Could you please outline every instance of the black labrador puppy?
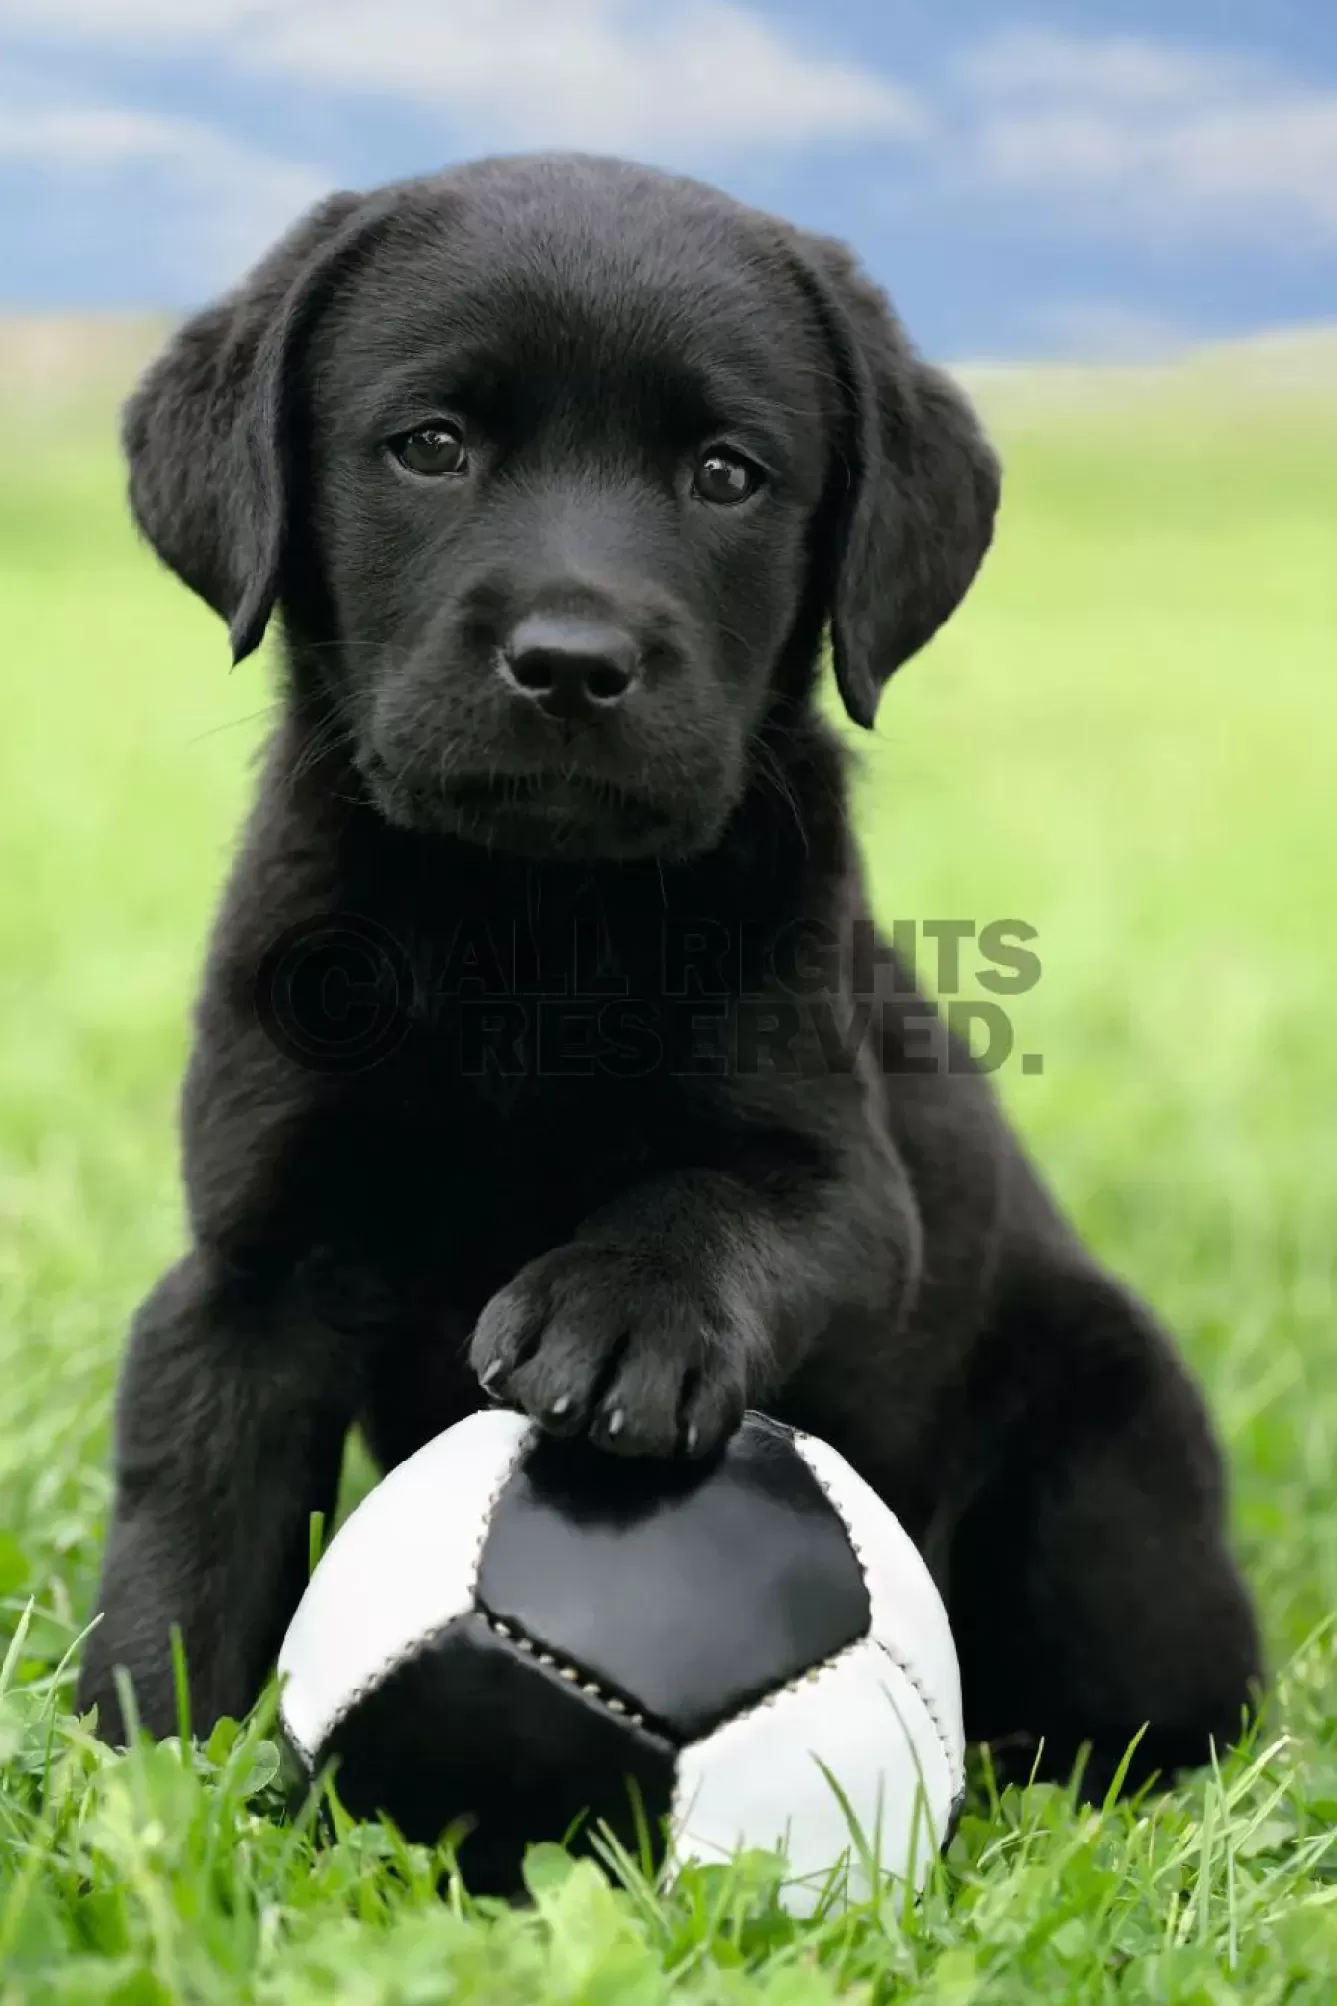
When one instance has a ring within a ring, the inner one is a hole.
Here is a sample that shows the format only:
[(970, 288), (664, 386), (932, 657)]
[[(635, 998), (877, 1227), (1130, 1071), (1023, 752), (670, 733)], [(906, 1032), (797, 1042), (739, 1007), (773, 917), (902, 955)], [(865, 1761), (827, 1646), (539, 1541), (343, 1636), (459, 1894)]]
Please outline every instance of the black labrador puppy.
[(831, 1440), (879, 1491), (929, 1556), (947, 1598), (961, 1656), (968, 1729), (1065, 1771), (1088, 1740), (1097, 1788), (1145, 1722), (1137, 1773), (1196, 1761), (1239, 1728), (1260, 1664), (1252, 1611), (1223, 1541), (1221, 1466), (1198, 1393), (1153, 1318), (1078, 1244), (1003, 1122), (989, 1087), (872, 931), (845, 802), (841, 754), (813, 696), (826, 632), (845, 709), (867, 727), (885, 683), (957, 607), (989, 544), (1000, 484), (996, 461), (960, 391), (915, 355), (888, 305), (843, 250), (689, 181), (613, 161), (560, 157), (489, 161), (371, 195), (336, 194), (300, 223), (229, 298), (186, 323), (133, 397), (125, 425), (135, 517), (162, 559), (227, 621), (240, 658), (282, 611), (285, 702), (208, 957), (182, 1116), (192, 1246), (138, 1312), (119, 1394), (115, 1512), (79, 1696), (109, 1737), (123, 1732), (113, 1673), (125, 1666), (150, 1729), (175, 1726), (169, 1628), (181, 1626), (198, 1723), (252, 1703), (306, 1579), (309, 1514), (330, 1511), (350, 1423), (388, 1467), (490, 1396), (626, 1457), (708, 1456), (753, 1404)]

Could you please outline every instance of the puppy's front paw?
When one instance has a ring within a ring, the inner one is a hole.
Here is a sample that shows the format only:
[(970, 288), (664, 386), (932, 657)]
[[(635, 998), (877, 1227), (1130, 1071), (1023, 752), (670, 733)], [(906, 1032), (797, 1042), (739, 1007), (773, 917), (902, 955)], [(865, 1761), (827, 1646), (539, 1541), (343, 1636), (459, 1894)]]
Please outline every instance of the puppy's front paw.
[(553, 1434), (586, 1433), (603, 1448), (635, 1457), (705, 1456), (739, 1426), (746, 1402), (746, 1363), (761, 1341), (744, 1308), (698, 1277), (668, 1265), (647, 1247), (590, 1243), (565, 1246), (531, 1263), (484, 1308), (471, 1342), (471, 1363), (488, 1395), (516, 1403)]

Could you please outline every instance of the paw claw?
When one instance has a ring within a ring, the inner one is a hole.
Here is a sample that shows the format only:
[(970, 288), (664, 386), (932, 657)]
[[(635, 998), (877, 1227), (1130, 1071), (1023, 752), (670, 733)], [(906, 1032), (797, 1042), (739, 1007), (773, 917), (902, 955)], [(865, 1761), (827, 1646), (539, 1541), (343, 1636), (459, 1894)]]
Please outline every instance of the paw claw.
[(485, 1399), (519, 1407), (556, 1438), (584, 1434), (610, 1454), (658, 1459), (706, 1457), (736, 1424), (733, 1393), (746, 1362), (746, 1333), (731, 1326), (714, 1294), (698, 1286), (696, 1277), (675, 1270), (660, 1276), (644, 1248), (575, 1244), (539, 1257), (491, 1300), (475, 1330), (471, 1352)]

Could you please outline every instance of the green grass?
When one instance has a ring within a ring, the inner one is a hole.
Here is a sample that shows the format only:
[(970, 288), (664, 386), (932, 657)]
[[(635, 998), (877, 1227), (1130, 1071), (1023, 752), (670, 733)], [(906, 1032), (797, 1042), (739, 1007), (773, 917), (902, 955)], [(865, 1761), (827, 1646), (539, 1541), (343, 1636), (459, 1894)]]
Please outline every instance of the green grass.
[(1166, 1797), (1093, 1814), (1051, 1788), (993, 1798), (985, 1778), (927, 1898), (908, 1910), (894, 1890), (865, 1912), (799, 1928), (778, 1912), (767, 1862), (691, 1878), (667, 1896), (539, 1854), (532, 1910), (502, 1912), (436, 1896), (436, 1862), (377, 1827), (345, 1829), (325, 1848), (279, 1818), (264, 1719), (201, 1750), (105, 1755), (71, 1717), (67, 1656), (89, 1607), (106, 1486), (106, 1417), (127, 1313), (181, 1240), (172, 1117), (196, 966), (268, 702), (262, 668), (227, 674), (222, 632), (136, 548), (123, 519), (108, 415), (5, 421), (0, 497), (0, 1647), (0, 2006), (48, 2000), (578, 2001), (903, 1999), (959, 2006), (1030, 2001), (1321, 2002), (1337, 1997), (1337, 1347), (1334, 1343), (1337, 1045), (1331, 1026), (1334, 773), (1337, 769), (1337, 418), (1330, 406), (1239, 396), (1221, 371), (1199, 391), (1094, 407), (1032, 393), (998, 409), (1011, 476), (1001, 541), (968, 611), (890, 693), (860, 781), (863, 823), (883, 917), (1022, 917), (1038, 928), (1044, 980), (1014, 1006), (1018, 1048), (1044, 1054), (1042, 1075), (1002, 1074), (1011, 1109), (1091, 1240), (1175, 1325), (1205, 1382), (1234, 1463), (1237, 1541), (1264, 1608), (1277, 1693), (1255, 1747)]

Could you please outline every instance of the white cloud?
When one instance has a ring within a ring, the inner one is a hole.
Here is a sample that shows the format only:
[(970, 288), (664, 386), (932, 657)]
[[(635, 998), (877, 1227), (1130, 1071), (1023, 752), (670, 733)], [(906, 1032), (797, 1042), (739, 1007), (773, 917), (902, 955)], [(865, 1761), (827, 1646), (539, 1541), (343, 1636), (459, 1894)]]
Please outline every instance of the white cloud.
[(1255, 241), (1274, 232), (1337, 235), (1337, 92), (1308, 85), (1264, 62), (1213, 54), (1134, 37), (1084, 38), (1028, 32), (1001, 36), (977, 49), (960, 66), (969, 97), (972, 172), (999, 185), (1044, 193), (1068, 213), (1077, 204), (1086, 222), (1160, 238), (1196, 233)]
[[(255, 149), (214, 126), (168, 113), (73, 100), (60, 76), (65, 47), (114, 49), (119, 57), (179, 55), (234, 73), (279, 80), (305, 105), (355, 119), (360, 101), (398, 104), (428, 138), (439, 114), (438, 158), (550, 144), (622, 152), (711, 173), (853, 139), (884, 148), (884, 214), (1003, 206), (1037, 237), (1311, 252), (1337, 238), (1337, 94), (1257, 57), (1225, 55), (1146, 36), (1034, 32), (994, 34), (945, 64), (934, 87), (918, 92), (796, 35), (760, 0), (2, 0), (6, 26), (45, 58), (40, 90), (0, 88), (0, 159), (39, 161), (55, 188), (72, 189), (78, 176), (108, 176), (137, 232), (171, 249), (184, 287), (198, 293), (228, 280), (334, 178), (322, 168)], [(1113, 308), (1075, 303), (1067, 331), (1055, 323), (1048, 336), (1074, 348), (1128, 350), (1160, 338)]]
[(1139, 106), (1193, 100), (1228, 83), (1245, 88), (1257, 77), (1257, 65), (1248, 59), (1127, 36), (1085, 37), (1033, 30), (1003, 32), (967, 53), (957, 65), (960, 75), (981, 94), (990, 97), (1023, 97), (1035, 94), (1075, 102), (1092, 97)]
[[(71, 214), (78, 177), (99, 177), (97, 211), (134, 217), (136, 265), (149, 261), (187, 294), (213, 290), (240, 271), (333, 178), (320, 169), (254, 149), (211, 125), (169, 113), (74, 99), (61, 76), (63, 49), (104, 47), (123, 57), (184, 56), (235, 72), (284, 79), (317, 104), (388, 98), (441, 117), (440, 164), (455, 155), (550, 145), (629, 153), (708, 172), (715, 166), (851, 138), (914, 139), (926, 129), (923, 110), (898, 84), (801, 42), (742, 0), (4, 0), (5, 27), (44, 59), (33, 90), (0, 86), (0, 160), (37, 162)], [(81, 238), (97, 225), (75, 216)]]
[(209, 48), (229, 63), (367, 93), (388, 92), (440, 109), (467, 144), (496, 148), (553, 145), (636, 152), (679, 161), (720, 159), (755, 149), (788, 150), (827, 139), (918, 136), (926, 116), (913, 95), (889, 79), (797, 42), (758, 11), (729, 0), (268, 0), (18, 0), (8, 0), (7, 14), (46, 38), (62, 34), (157, 51), (174, 44)]
[(794, 46), (758, 14), (720, 0), (683, 0), (667, 9), (624, 0), (453, 0), (433, 6), (429, 0), (324, 0), (285, 11), (252, 59), (342, 84), (391, 90), (439, 105), (471, 140), (484, 145), (556, 145), (654, 153), (661, 158), (718, 158), (757, 148), (789, 149), (821, 139), (916, 133), (921, 116), (908, 94), (874, 75)]
[(329, 188), (331, 178), (318, 168), (248, 147), (205, 123), (172, 115), (61, 97), (31, 78), (0, 75), (0, 163), (31, 163), (41, 168), (54, 196), (62, 189), (94, 190), (103, 198), (147, 181), (156, 194), (152, 205), (135, 204), (135, 229), (156, 235), (160, 252), (186, 286), (209, 291), (248, 265), (298, 213)]

